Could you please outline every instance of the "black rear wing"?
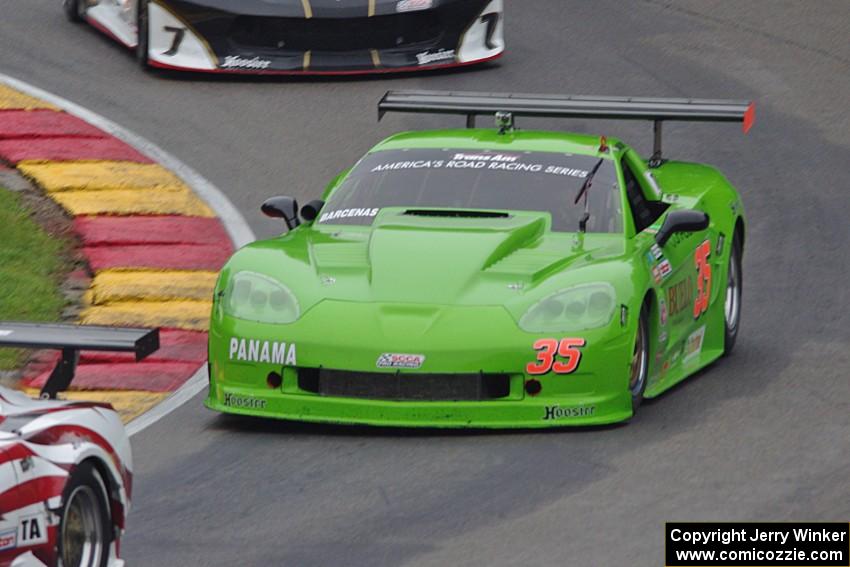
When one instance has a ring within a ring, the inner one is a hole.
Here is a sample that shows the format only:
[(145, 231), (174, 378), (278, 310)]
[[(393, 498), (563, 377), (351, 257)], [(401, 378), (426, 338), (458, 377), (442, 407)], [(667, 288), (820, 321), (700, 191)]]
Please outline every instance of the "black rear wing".
[(81, 350), (124, 352), (134, 353), (136, 361), (140, 361), (160, 348), (159, 329), (126, 328), (83, 325), (35, 323), (0, 321), (0, 347), (7, 347), (61, 350), (62, 355), (41, 390), (40, 398), (55, 398), (58, 392), (66, 390), (73, 380)]
[(379, 120), (388, 112), (453, 114), (467, 116), (467, 127), (474, 127), (476, 115), (496, 115), (502, 128), (511, 127), (514, 116), (635, 120), (648, 120), (654, 123), (654, 151), (652, 161), (661, 162), (661, 121), (741, 122), (745, 134), (752, 127), (755, 117), (754, 103), (749, 101), (673, 98), (607, 97), (597, 96), (537, 95), (413, 90), (387, 91), (378, 104), (378, 116)]

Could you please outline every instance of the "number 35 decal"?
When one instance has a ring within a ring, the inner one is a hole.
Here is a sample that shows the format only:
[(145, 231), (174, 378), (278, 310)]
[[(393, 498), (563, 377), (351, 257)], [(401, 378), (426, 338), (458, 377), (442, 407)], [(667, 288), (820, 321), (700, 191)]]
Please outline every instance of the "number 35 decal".
[(695, 319), (705, 312), (708, 308), (712, 276), (711, 267), (708, 260), (711, 253), (711, 244), (709, 240), (706, 240), (696, 248), (694, 260), (697, 271), (697, 293), (694, 304), (693, 315)]
[[(530, 375), (542, 375), (553, 371), (558, 374), (569, 374), (574, 372), (578, 367), (582, 354), (579, 348), (583, 347), (586, 343), (585, 339), (577, 338), (566, 338), (559, 340), (547, 338), (535, 341), (533, 348), (537, 351), (537, 361), (526, 364), (526, 372)], [(556, 356), (561, 358), (556, 360)]]

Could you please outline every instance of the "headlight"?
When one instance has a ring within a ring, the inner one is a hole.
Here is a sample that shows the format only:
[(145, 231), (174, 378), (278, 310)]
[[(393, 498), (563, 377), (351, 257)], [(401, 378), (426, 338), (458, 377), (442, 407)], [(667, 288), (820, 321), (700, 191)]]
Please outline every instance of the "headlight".
[(268, 276), (248, 271), (243, 271), (237, 273), (231, 280), (222, 300), (222, 307), (225, 313), (236, 318), (264, 323), (291, 323), (297, 320), (300, 314), (300, 310), (297, 300), (290, 290), (283, 285)]
[(601, 327), (609, 323), (615, 310), (616, 300), (613, 286), (606, 282), (579, 285), (553, 294), (533, 305), (519, 320), (519, 327), (528, 332), (577, 331)]

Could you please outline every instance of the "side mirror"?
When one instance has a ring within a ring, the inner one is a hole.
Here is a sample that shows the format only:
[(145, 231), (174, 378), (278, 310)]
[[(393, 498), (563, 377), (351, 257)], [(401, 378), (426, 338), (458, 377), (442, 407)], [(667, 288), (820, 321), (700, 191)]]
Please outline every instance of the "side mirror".
[(261, 209), (266, 216), (273, 218), (283, 218), (288, 230), (292, 230), (300, 224), (298, 217), (298, 205), (296, 199), (285, 196), (276, 196), (268, 199), (262, 204)]
[(664, 246), (669, 239), (674, 233), (681, 232), (694, 232), (705, 230), (709, 224), (709, 217), (705, 212), (688, 209), (683, 210), (677, 210), (669, 212), (661, 227), (655, 236), (656, 243), (660, 246)]
[(325, 203), (323, 200), (316, 199), (309, 202), (301, 208), (301, 217), (305, 222), (310, 222), (316, 219)]

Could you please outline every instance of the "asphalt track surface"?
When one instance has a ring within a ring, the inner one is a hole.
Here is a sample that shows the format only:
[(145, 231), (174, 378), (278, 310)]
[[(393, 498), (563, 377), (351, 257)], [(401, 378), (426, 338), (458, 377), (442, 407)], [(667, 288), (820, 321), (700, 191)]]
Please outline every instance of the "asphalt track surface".
[[(520, 565), (663, 565), (663, 522), (670, 520), (848, 520), (850, 513), (850, 191), (847, 166), (850, 162), (850, 4), (842, 1), (809, 3), (620, 2), (508, 1), (508, 54), (500, 63), (476, 70), (391, 78), (328, 80), (216, 79), (142, 74), (128, 53), (88, 29), (64, 22), (58, 0), (0, 0), (0, 70), (94, 110), (163, 146), (223, 189), (260, 236), (271, 235), (277, 226), (258, 214), (259, 202), (274, 193), (292, 194), (305, 201), (319, 195), (325, 182), (385, 136), (399, 130), (459, 124), (451, 117), (390, 116), (378, 125), (374, 105), (387, 88), (435, 88), (530, 92), (752, 98), (758, 102), (758, 122), (747, 137), (734, 125), (676, 124), (664, 129), (667, 156), (716, 164), (741, 189), (750, 222), (745, 256), (744, 319), (736, 353), (644, 407), (628, 426), (540, 433), (407, 432), (235, 420), (204, 410), (199, 396), (134, 438), (136, 499), (123, 549), (130, 566)], [(648, 154), (651, 142), (649, 124), (573, 121), (548, 126), (620, 136)], [(546, 125), (523, 119), (520, 126)]]

